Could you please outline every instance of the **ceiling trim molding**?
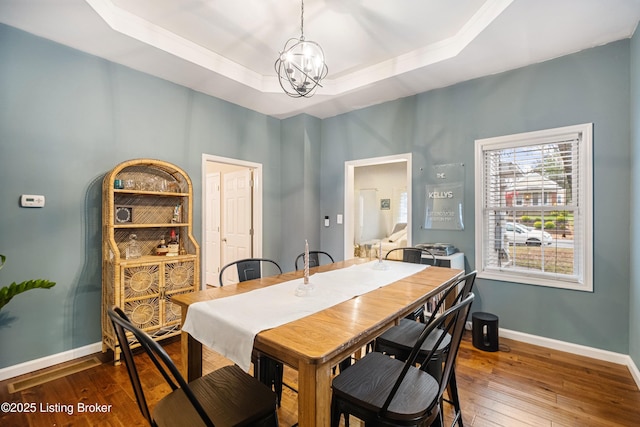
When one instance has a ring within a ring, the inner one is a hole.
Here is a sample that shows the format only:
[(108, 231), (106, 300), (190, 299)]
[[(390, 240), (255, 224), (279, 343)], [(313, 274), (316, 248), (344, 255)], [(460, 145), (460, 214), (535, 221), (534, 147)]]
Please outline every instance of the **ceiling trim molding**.
[(512, 4), (514, 0), (487, 0), (469, 20), (455, 35), (391, 59), (379, 63), (336, 79), (325, 79), (327, 88), (321, 93), (331, 95), (337, 95), (390, 78), (394, 77), (456, 57), (501, 14)]
[(85, 0), (89, 5), (113, 30), (171, 54), (187, 61), (203, 67), (211, 71), (238, 82), (261, 92), (278, 92), (280, 89), (275, 78), (270, 83), (268, 78), (195, 43), (142, 18), (117, 6), (110, 0)]
[[(114, 4), (112, 0), (85, 0), (89, 5), (113, 30), (190, 62), (263, 93), (279, 93), (281, 89), (276, 76), (265, 76), (235, 62), (140, 17)], [(334, 96), (344, 94), (363, 87), (450, 59), (458, 55), (502, 13), (512, 4), (514, 0), (487, 0), (454, 36), (445, 39), (396, 57), (334, 79), (328, 78), (324, 80), (322, 88), (318, 90), (318, 94)]]

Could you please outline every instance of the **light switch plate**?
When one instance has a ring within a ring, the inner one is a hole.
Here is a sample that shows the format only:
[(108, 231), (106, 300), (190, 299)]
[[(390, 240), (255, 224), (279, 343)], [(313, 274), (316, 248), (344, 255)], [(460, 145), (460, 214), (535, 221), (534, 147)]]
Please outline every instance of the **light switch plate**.
[(20, 200), (20, 205), (23, 207), (45, 207), (45, 195), (32, 195), (22, 194)]

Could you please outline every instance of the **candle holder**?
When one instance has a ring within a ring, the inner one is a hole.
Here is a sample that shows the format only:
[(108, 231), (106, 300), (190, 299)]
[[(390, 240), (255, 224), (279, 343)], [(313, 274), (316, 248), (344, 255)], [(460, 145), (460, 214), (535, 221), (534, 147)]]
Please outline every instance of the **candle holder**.
[(376, 270), (386, 270), (389, 268), (388, 264), (383, 262), (382, 253), (382, 242), (381, 240), (379, 244), (378, 257), (378, 261), (373, 265), (373, 269)]
[(377, 260), (379, 261), (375, 262), (372, 268), (375, 270), (387, 270), (389, 269), (389, 265), (381, 260)]
[(296, 296), (301, 297), (305, 297), (310, 296), (314, 293), (315, 289), (315, 285), (311, 283), (301, 283), (296, 287), (295, 294)]

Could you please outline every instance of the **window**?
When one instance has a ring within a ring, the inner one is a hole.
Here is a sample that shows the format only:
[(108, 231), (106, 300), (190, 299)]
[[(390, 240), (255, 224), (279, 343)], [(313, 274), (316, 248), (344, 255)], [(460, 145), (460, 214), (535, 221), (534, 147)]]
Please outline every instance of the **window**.
[(408, 213), (408, 195), (406, 187), (401, 189), (394, 189), (394, 223), (407, 223)]
[(498, 280), (588, 291), (593, 291), (592, 276), (592, 123), (500, 137), (475, 140), (476, 191), (475, 211), (476, 217), (476, 267), (479, 277)]

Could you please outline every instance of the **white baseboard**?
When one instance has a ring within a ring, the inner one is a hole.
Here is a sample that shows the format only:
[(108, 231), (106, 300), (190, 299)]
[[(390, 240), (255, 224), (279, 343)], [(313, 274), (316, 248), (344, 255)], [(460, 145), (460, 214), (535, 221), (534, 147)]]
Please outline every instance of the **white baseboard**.
[(640, 371), (631, 358), (632, 357), (629, 357), (629, 361), (628, 365), (627, 365), (630, 371), (632, 376), (638, 387), (639, 389), (640, 387)]
[(0, 381), (15, 377), (66, 362), (102, 351), (102, 342), (91, 344), (59, 353), (0, 369)]
[(637, 386), (640, 390), (640, 372), (630, 356), (623, 354), (595, 348), (528, 334), (507, 329), (499, 328), (499, 336), (543, 347), (588, 357), (613, 363), (627, 366)]

